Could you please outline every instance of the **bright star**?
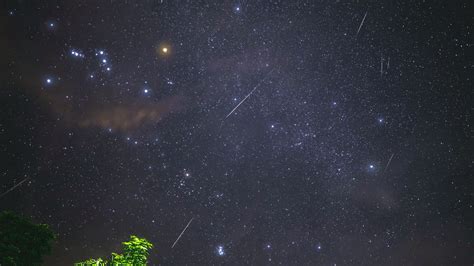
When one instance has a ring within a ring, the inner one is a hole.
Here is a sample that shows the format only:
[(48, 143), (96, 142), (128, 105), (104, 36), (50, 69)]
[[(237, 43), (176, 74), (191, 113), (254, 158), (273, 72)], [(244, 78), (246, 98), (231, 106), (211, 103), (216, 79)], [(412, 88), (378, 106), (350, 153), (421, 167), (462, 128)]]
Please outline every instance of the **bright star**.
[(150, 91), (148, 89), (144, 89), (144, 93), (146, 94)]
[(374, 169), (376, 167), (372, 164), (370, 164), (369, 167), (370, 169)]
[(168, 48), (167, 47), (163, 47), (162, 50), (163, 53), (167, 53), (168, 52)]

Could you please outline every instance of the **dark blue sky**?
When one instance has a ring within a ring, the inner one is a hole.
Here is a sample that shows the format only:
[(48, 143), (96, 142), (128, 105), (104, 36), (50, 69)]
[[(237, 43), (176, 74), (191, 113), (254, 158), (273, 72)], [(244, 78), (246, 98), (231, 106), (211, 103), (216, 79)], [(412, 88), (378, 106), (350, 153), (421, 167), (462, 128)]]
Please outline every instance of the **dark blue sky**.
[[(160, 1), (9, 1), (0, 8), (1, 59), (0, 186), (2, 193), (25, 179), (24, 183), (0, 198), (0, 209), (10, 209), (50, 225), (58, 234), (57, 242), (45, 265), (66, 265), (92, 257), (104, 257), (118, 250), (131, 233), (149, 239), (155, 246), (150, 257), (150, 265), (473, 265), (472, 196), (472, 59), (467, 56), (472, 47), (472, 4), (466, 1)], [(170, 248), (190, 220), (194, 219), (174, 248)]]

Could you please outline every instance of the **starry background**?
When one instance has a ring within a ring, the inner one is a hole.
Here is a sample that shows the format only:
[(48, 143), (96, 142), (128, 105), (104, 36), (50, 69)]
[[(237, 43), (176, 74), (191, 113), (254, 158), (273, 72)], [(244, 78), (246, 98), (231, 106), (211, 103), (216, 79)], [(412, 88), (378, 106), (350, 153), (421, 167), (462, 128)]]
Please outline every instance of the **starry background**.
[[(1, 102), (0, 145), (2, 157), (0, 186), (2, 193), (21, 181), (25, 181), (0, 199), (0, 208), (14, 210), (52, 226), (59, 238), (45, 265), (70, 265), (75, 261), (111, 254), (131, 233), (145, 237), (155, 244), (149, 261), (156, 265), (473, 265), (473, 238), (472, 127), (472, 56), (472, 4), (468, 1), (293, 1), (5, 1), (1, 8)], [(190, 220), (194, 219), (174, 248), (170, 247)]]

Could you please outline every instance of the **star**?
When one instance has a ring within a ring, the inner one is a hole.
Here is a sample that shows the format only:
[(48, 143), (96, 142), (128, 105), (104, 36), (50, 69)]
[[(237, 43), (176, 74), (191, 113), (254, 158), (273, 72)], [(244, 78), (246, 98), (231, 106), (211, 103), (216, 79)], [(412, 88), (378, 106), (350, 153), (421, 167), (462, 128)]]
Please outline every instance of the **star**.
[(162, 50), (162, 52), (166, 54), (167, 52), (168, 54), (168, 48), (167, 47), (163, 47)]
[(48, 76), (43, 80), (43, 84), (47, 86), (53, 86), (55, 81), (55, 77), (54, 79), (52, 76)]

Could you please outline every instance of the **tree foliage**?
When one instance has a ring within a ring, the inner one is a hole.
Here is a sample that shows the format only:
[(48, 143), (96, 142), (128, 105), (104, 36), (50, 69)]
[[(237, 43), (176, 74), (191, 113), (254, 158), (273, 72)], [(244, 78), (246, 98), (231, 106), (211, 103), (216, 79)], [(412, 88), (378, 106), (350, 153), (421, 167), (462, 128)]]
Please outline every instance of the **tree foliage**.
[(27, 218), (16, 215), (11, 212), (2, 212), (0, 215), (0, 265), (41, 265), (43, 256), (50, 253), (52, 244), (55, 238), (54, 234), (46, 224), (34, 224)]
[(154, 245), (148, 241), (144, 238), (140, 238), (134, 235), (130, 235), (130, 241), (122, 242), (123, 248), (123, 254), (112, 253), (110, 262), (102, 259), (90, 259), (83, 262), (75, 263), (75, 266), (104, 266), (108, 265), (119, 266), (141, 266), (147, 264), (147, 256), (149, 255), (149, 251)]
[(96, 259), (89, 259), (83, 262), (75, 263), (75, 266), (106, 266), (108, 262), (107, 261), (100, 258)]

